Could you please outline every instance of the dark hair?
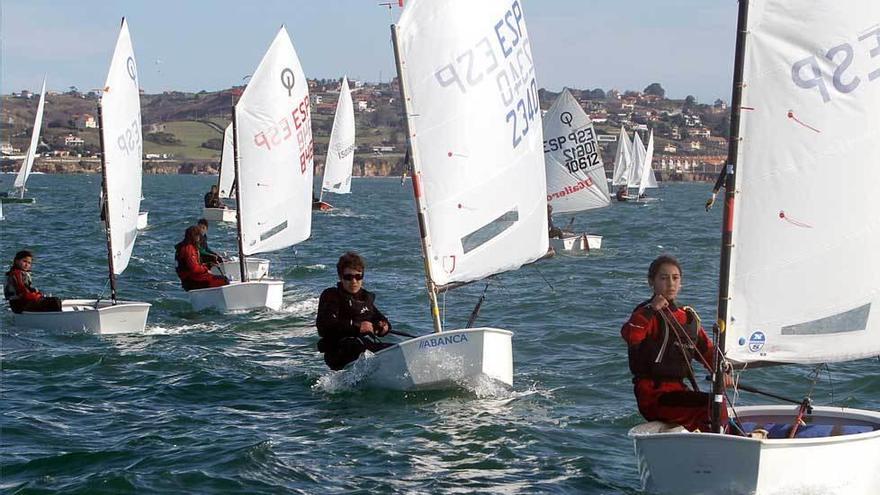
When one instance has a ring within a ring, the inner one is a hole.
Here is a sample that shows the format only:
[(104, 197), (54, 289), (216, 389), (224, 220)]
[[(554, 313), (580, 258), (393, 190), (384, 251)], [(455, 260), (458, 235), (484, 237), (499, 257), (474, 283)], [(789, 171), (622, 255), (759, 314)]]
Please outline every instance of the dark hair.
[(683, 275), (683, 271), (680, 264), (676, 258), (668, 254), (664, 254), (657, 257), (650, 265), (648, 271), (648, 280), (652, 281), (663, 264), (669, 264), (675, 266), (678, 270), (681, 275)]
[(27, 250), (22, 250), (16, 253), (12, 264), (9, 271), (6, 272), (7, 277), (13, 269), (15, 269), (16, 262), (27, 257), (33, 257), (32, 251)]
[(365, 260), (359, 255), (352, 251), (348, 251), (339, 258), (336, 267), (338, 276), (342, 277), (344, 269), (347, 268), (358, 270), (364, 273), (365, 267)]
[(197, 222), (197, 224), (201, 225), (205, 225), (206, 227), (209, 225), (208, 221), (204, 218), (200, 218)]
[(175, 245), (176, 252), (179, 252), (182, 247), (188, 244), (198, 245), (202, 234), (200, 229), (197, 225), (193, 225), (188, 227), (185, 231), (184, 237), (182, 241)]

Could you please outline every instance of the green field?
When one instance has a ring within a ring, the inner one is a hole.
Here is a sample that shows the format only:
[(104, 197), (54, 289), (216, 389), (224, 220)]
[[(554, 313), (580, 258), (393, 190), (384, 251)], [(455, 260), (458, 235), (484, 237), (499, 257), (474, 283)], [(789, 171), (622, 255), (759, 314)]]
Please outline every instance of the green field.
[(174, 121), (165, 124), (165, 132), (173, 134), (181, 143), (177, 145), (162, 145), (144, 140), (144, 153), (164, 153), (173, 154), (175, 159), (215, 159), (219, 160), (220, 152), (200, 147), (202, 143), (210, 139), (218, 138), (222, 139), (222, 134), (206, 124), (193, 121)]

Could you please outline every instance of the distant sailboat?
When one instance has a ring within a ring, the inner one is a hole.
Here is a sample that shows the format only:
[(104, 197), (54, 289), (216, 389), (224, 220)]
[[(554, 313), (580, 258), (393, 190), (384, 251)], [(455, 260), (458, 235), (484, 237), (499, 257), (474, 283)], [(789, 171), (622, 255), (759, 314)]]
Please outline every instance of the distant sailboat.
[(14, 190), (5, 196), (0, 197), (0, 201), (8, 203), (33, 203), (35, 198), (26, 198), (25, 195), (27, 181), (32, 172), (33, 165), (36, 155), (36, 151), (39, 144), (39, 140), (44, 110), (46, 89), (46, 79), (44, 78), (42, 85), (29, 147), (24, 160), (14, 182)]
[(638, 186), (638, 192), (637, 201), (657, 200), (655, 198), (647, 198), (645, 194), (647, 189), (652, 188), (657, 188), (658, 186), (655, 173), (652, 167), (654, 148), (654, 134), (652, 129), (650, 132), (648, 143), (646, 147), (646, 151), (641, 163), (642, 169)]
[[(418, 215), (427, 289), (435, 333), (407, 340), (350, 364), (349, 372), (359, 369), (360, 363), (370, 372), (362, 379), (369, 385), (394, 389), (445, 389), (467, 387), (486, 380), (509, 386), (513, 381), (512, 332), (490, 327), (443, 330), (437, 298), (438, 293), (531, 263), (545, 255), (548, 249), (546, 205), (546, 186), (541, 137), (541, 113), (528, 36), (519, 1), (493, 0), (470, 2), (459, 0), (416, 0), (408, 2), (392, 34), (413, 169), (412, 184)], [(517, 70), (508, 74), (505, 64), (497, 63), (492, 74), (458, 84), (437, 76), (437, 69), (473, 47), (484, 44), (483, 56), (518, 61)], [(511, 41), (510, 51), (505, 54), (506, 45), (490, 44), (498, 35)], [(501, 75), (512, 78), (500, 94), (497, 85)]]
[(627, 190), (630, 171), (633, 165), (633, 147), (632, 142), (629, 137), (623, 126), (621, 125), (615, 157), (615, 163), (611, 182), (611, 186), (617, 188), (616, 197), (617, 201), (626, 201), (628, 198)]
[(350, 194), (354, 154), (356, 146), (355, 139), (355, 122), (353, 104), (347, 78), (344, 76), (342, 83), (326, 157), (323, 178), (318, 199), (313, 205), (314, 210), (325, 211), (332, 209), (332, 205), (323, 201), (324, 191), (339, 194)]
[[(547, 200), (554, 214), (582, 212), (610, 206), (610, 198), (600, 149), (591, 120), (568, 90), (564, 89), (544, 116), (544, 153), (547, 188)], [(585, 233), (563, 232), (559, 237), (550, 237), (550, 244), (556, 252), (584, 252), (601, 248), (602, 236)]]
[(282, 26), (260, 63), (233, 111), (233, 136), (235, 144), (236, 195), (238, 216), (237, 227), (241, 279), (226, 286), (192, 290), (188, 292), (193, 307), (198, 310), (211, 308), (226, 312), (239, 312), (262, 308), (277, 310), (281, 309), (284, 281), (277, 279), (250, 279), (244, 260), (251, 255), (279, 250), (306, 240), (311, 234), (311, 200), (313, 172), (313, 148), (308, 83), (286, 28)]
[[(235, 193), (234, 188), (234, 152), (233, 126), (231, 122), (225, 129), (222, 146), (219, 176), (218, 177), (218, 185), (219, 197), (221, 200), (234, 198)], [(202, 217), (209, 221), (224, 222), (235, 222), (237, 217), (235, 209), (228, 208), (224, 206), (223, 208), (214, 208), (204, 207)]]
[[(829, 493), (851, 495), (875, 495), (880, 487), (880, 412), (837, 406), (813, 406), (809, 396), (798, 405), (732, 407), (730, 416), (745, 433), (764, 431), (748, 437), (726, 433), (721, 418), (725, 361), (738, 368), (779, 365), (814, 365), (880, 357), (880, 221), (874, 189), (880, 180), (880, 84), (854, 76), (846, 85), (824, 86), (821, 81), (830, 80), (835, 67), (821, 64), (819, 54), (849, 53), (851, 58), (828, 55), (829, 60), (846, 60), (847, 74), (868, 74), (877, 69), (877, 59), (868, 54), (880, 39), (880, 3), (875, 0), (740, 0), (728, 160), (732, 167), (726, 178), (717, 313), (718, 353), (715, 360), (711, 432), (687, 432), (659, 422), (644, 423), (631, 429), (643, 487), (647, 492), (685, 495), (711, 493), (750, 494)], [(829, 178), (844, 176), (851, 180), (849, 194), (828, 194)]]
[(137, 234), (137, 226), (142, 184), (142, 150), (140, 96), (135, 59), (127, 22), (123, 19), (107, 78), (98, 108), (102, 154), (102, 167), (106, 224), (107, 256), (111, 294), (110, 300), (81, 299), (63, 300), (60, 312), (26, 312), (14, 315), (15, 325), (66, 331), (84, 331), (102, 334), (131, 333), (143, 332), (151, 305), (147, 303), (117, 300), (116, 278), (128, 267)]

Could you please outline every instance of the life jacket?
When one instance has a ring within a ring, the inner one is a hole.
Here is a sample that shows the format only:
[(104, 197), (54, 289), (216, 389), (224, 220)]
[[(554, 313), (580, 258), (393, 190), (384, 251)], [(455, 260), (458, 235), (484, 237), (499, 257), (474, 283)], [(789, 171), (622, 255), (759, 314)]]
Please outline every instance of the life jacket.
[[(375, 299), (375, 294), (365, 289), (360, 290), (357, 296), (346, 291), (342, 287), (340, 282), (335, 289), (335, 293), (337, 306), (334, 308), (326, 308), (332, 311), (338, 311), (337, 318), (342, 321), (350, 320), (354, 326), (359, 326), (362, 321), (372, 321), (375, 309), (374, 303)], [(340, 341), (344, 340), (352, 337), (342, 337), (334, 335), (322, 337), (317, 344), (319, 352), (328, 352), (338, 347)]]
[(35, 292), (32, 283), (31, 273), (17, 268), (14, 268), (7, 272), (7, 275), (4, 287), (4, 298), (7, 300), (15, 300), (23, 298), (24, 294), (19, 294), (15, 282), (15, 272), (19, 272), (26, 290), (31, 292)]
[[(658, 322), (658, 333), (649, 336), (637, 346), (631, 346), (628, 351), (630, 369), (636, 379), (646, 377), (661, 381), (666, 380), (680, 380), (690, 377), (691, 371), (690, 363), (697, 351), (693, 345), (699, 345), (699, 332), (701, 325), (699, 315), (691, 307), (684, 307), (687, 317), (687, 321), (682, 327), (686, 335), (680, 335), (680, 342), (673, 329), (669, 327), (661, 316), (656, 314), (652, 316)], [(650, 303), (646, 302), (641, 307)]]

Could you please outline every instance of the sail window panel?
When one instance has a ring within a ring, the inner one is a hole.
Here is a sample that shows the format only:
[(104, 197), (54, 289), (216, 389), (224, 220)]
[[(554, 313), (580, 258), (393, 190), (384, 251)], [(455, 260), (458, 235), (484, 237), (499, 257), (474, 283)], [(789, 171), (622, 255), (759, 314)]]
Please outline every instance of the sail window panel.
[(519, 219), (518, 211), (514, 209), (505, 213), (492, 221), (473, 232), (463, 237), (461, 241), (464, 253), (466, 254), (475, 249), (485, 244), (495, 238), (503, 232), (513, 226)]
[(814, 335), (852, 332), (865, 330), (867, 327), (868, 317), (870, 313), (871, 304), (867, 304), (849, 311), (811, 321), (793, 325), (784, 326), (781, 330), (781, 335)]

